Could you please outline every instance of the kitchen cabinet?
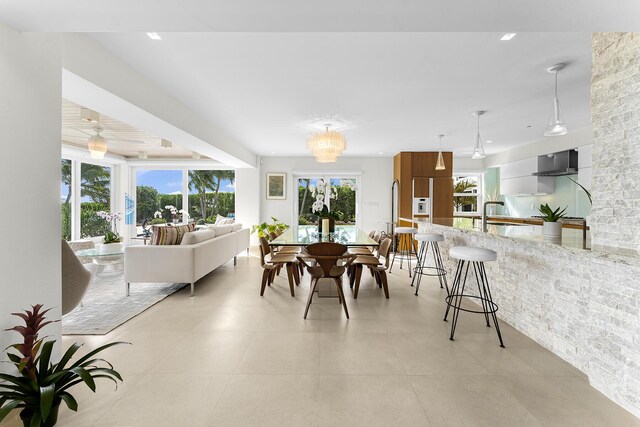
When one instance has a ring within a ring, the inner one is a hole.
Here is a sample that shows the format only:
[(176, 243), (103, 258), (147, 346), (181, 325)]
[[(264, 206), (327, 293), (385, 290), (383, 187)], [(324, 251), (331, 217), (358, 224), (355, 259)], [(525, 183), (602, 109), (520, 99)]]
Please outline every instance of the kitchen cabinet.
[(549, 177), (531, 176), (538, 170), (538, 157), (533, 157), (505, 164), (500, 167), (500, 195), (520, 195), (543, 194), (549, 194), (555, 192), (555, 177)]

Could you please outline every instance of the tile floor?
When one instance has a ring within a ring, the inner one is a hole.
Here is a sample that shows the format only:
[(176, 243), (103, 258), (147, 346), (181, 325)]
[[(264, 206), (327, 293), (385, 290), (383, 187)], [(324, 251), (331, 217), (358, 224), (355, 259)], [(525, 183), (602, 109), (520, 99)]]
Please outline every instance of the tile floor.
[[(285, 273), (259, 297), (260, 266), (256, 256), (241, 256), (236, 267), (229, 262), (198, 282), (194, 299), (185, 288), (105, 336), (64, 337), (65, 348), (79, 339), (86, 343), (84, 351), (115, 339), (134, 343), (112, 349), (104, 354), (124, 376), (124, 382), (115, 392), (111, 383), (101, 382), (95, 395), (85, 388), (75, 388), (80, 408), (77, 414), (62, 407), (59, 422), (60, 426), (252, 426), (342, 425), (357, 426), (443, 426), (448, 425), (509, 426), (535, 425), (626, 426), (640, 425), (639, 420), (589, 386), (586, 376), (503, 322), (501, 326), (507, 349), (500, 348), (493, 328), (486, 328), (478, 315), (461, 315), (455, 343), (448, 340), (448, 323), (442, 322), (444, 294), (432, 279), (423, 281), (418, 298), (413, 293), (406, 270), (395, 269), (390, 280), (391, 299), (387, 300), (366, 274), (357, 301), (347, 293), (351, 319), (347, 321), (336, 299), (314, 299), (307, 321), (302, 318), (308, 290), (308, 275), (298, 289), (295, 299), (290, 297)], [(21, 426), (15, 418), (6, 425)]]

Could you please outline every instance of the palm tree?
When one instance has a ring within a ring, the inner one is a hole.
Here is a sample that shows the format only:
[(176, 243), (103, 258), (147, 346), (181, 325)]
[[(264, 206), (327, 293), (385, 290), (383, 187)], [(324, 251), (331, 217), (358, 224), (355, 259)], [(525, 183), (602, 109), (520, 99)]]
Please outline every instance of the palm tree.
[(221, 184), (224, 180), (228, 180), (233, 185), (235, 178), (235, 171), (231, 170), (217, 170), (212, 172), (215, 179), (215, 183), (213, 188), (214, 192), (213, 201), (213, 212), (217, 211), (218, 204), (218, 200)]
[(189, 170), (188, 174), (189, 180), (189, 189), (196, 190), (199, 196), (200, 212), (202, 219), (207, 219), (206, 210), (206, 198), (208, 189), (213, 189), (214, 185), (214, 171), (208, 170)]
[(61, 164), (61, 178), (62, 182), (67, 188), (67, 195), (64, 203), (67, 204), (70, 202), (71, 194), (71, 165), (71, 161), (66, 159), (62, 159)]
[[(477, 197), (473, 196), (454, 196), (454, 205), (455, 209), (459, 212), (461, 207), (467, 205), (477, 203)], [(464, 193), (471, 189), (476, 188), (476, 183), (468, 179), (464, 179), (457, 182), (454, 186), (454, 193)]]
[(106, 204), (109, 203), (110, 197), (110, 187), (111, 175), (110, 168), (92, 164), (84, 163), (81, 166), (81, 197), (90, 197), (93, 201)]

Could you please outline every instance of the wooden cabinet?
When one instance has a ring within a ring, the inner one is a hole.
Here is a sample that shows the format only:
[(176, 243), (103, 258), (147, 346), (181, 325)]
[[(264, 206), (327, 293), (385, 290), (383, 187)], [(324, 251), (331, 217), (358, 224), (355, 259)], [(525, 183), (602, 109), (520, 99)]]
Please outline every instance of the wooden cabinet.
[[(445, 170), (436, 171), (435, 167), (437, 160), (438, 152), (400, 152), (394, 158), (394, 179), (399, 181), (398, 196), (398, 213), (401, 218), (413, 218), (413, 198), (430, 198), (434, 217), (443, 218), (453, 217), (453, 181), (452, 177), (453, 165), (453, 154), (449, 152), (442, 152), (445, 163)], [(400, 221), (400, 226), (408, 226), (412, 223)], [(433, 177), (433, 184), (429, 181)]]

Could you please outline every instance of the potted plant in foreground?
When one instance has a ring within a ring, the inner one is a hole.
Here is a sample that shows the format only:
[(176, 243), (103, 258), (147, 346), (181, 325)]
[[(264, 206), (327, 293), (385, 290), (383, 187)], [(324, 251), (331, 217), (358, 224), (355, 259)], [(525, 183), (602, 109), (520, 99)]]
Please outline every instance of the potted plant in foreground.
[(251, 233), (257, 233), (258, 237), (264, 237), (269, 239), (269, 234), (273, 232), (277, 234), (289, 228), (289, 225), (281, 222), (275, 217), (271, 217), (272, 223), (270, 224), (266, 222), (257, 225), (253, 225), (251, 229)]
[(45, 321), (45, 315), (49, 310), (41, 311), (43, 305), (38, 304), (23, 313), (11, 313), (24, 320), (25, 326), (18, 325), (6, 331), (16, 331), (23, 337), (22, 342), (6, 347), (19, 353), (7, 352), (7, 357), (17, 370), (15, 374), (0, 374), (0, 423), (13, 409), (21, 409), (20, 416), (25, 427), (48, 427), (56, 424), (60, 404), (63, 400), (69, 409), (77, 412), (78, 404), (69, 391), (71, 387), (84, 382), (94, 393), (96, 388), (95, 379), (104, 378), (111, 380), (117, 385), (117, 380), (122, 381), (122, 377), (108, 361), (94, 356), (106, 349), (125, 342), (114, 342), (97, 348), (70, 364), (70, 360), (83, 344), (75, 343), (66, 351), (58, 363), (51, 363), (51, 355), (55, 340), (47, 340), (38, 337), (39, 330), (53, 321)]
[(561, 238), (562, 234), (562, 223), (558, 222), (558, 220), (564, 217), (564, 213), (568, 207), (565, 207), (562, 211), (558, 208), (554, 210), (547, 204), (542, 204), (538, 209), (542, 215), (543, 223), (543, 237), (548, 238), (556, 239)]

